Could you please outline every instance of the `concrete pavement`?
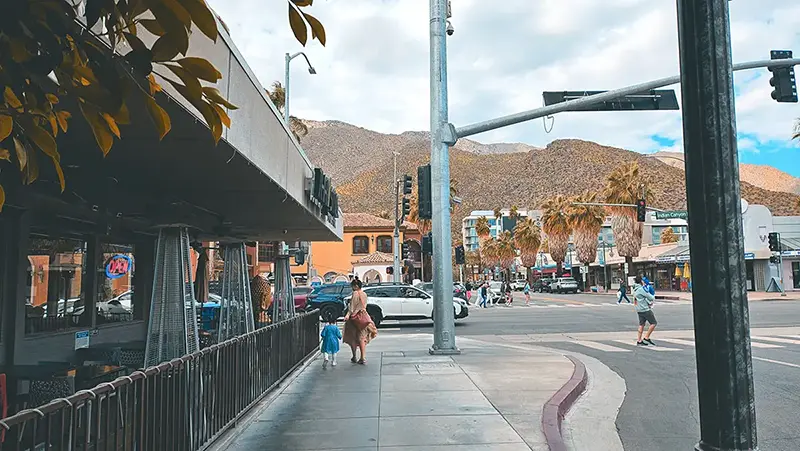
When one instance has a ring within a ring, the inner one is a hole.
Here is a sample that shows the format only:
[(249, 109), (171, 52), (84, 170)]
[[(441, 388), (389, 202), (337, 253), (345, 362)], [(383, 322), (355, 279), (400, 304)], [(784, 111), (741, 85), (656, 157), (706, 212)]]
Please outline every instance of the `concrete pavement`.
[[(457, 339), (463, 354), (455, 356), (431, 356), (426, 352), (433, 338), (428, 334), (406, 335), (384, 333), (369, 345), (366, 366), (349, 363), (349, 350), (343, 348), (338, 367), (323, 369), (319, 357), (254, 413), (252, 421), (241, 426), (240, 432), (225, 450), (236, 451), (258, 449), (281, 450), (340, 449), (363, 450), (536, 450), (562, 449), (558, 443), (549, 446), (543, 431), (543, 412), (546, 404), (571, 380), (577, 366), (562, 352), (533, 347), (498, 344), (466, 338)], [(604, 423), (606, 431), (614, 430), (616, 410), (599, 407), (604, 419), (592, 418), (593, 424)], [(609, 387), (597, 370), (599, 362), (591, 358), (597, 381), (594, 386)], [(589, 415), (583, 414), (571, 423), (585, 424)], [(590, 392), (581, 398), (597, 401)], [(597, 449), (590, 445), (568, 449)]]

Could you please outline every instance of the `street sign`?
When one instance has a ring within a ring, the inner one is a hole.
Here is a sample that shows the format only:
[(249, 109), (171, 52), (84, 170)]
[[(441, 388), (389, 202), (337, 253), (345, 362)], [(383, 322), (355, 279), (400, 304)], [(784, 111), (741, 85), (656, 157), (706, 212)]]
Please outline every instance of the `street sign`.
[(688, 220), (688, 214), (686, 210), (682, 211), (655, 211), (656, 219), (660, 220), (665, 219), (681, 219)]
[[(660, 110), (679, 110), (679, 107), (675, 91), (671, 89), (663, 90), (656, 90), (651, 90), (624, 96), (608, 101), (602, 102), (577, 109), (574, 111), (637, 111)], [(555, 104), (600, 94), (608, 91), (562, 91), (552, 92), (544, 91), (543, 96), (546, 107)]]

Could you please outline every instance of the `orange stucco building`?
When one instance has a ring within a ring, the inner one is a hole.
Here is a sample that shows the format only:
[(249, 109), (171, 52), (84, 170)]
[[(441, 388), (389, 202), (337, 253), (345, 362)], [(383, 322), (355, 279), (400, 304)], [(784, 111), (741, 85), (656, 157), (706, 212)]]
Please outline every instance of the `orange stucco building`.
[[(343, 242), (312, 242), (311, 259), (312, 272), (330, 282), (336, 275), (347, 275), (353, 273), (353, 265), (359, 260), (371, 254), (378, 252), (386, 254), (392, 254), (394, 221), (365, 213), (343, 213)], [(421, 236), (416, 225), (406, 221), (400, 228), (400, 236), (401, 242), (408, 242), (410, 250), (410, 257), (419, 273), (421, 266), (420, 244)]]

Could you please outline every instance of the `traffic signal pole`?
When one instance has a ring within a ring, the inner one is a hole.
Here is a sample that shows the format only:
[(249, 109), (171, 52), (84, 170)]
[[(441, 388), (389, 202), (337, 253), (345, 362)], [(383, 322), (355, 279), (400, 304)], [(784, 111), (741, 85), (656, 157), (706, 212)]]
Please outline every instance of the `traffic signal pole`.
[(699, 405), (700, 440), (695, 449), (699, 451), (741, 451), (757, 449), (753, 372), (750, 341), (738, 157), (735, 119), (729, 12), (728, 0), (678, 0), (678, 29), (681, 78), (683, 132), (685, 153), (688, 224), (693, 281), (693, 309)]
[(393, 240), (393, 281), (399, 284), (401, 275), (400, 272), (400, 239), (399, 230), (400, 226), (399, 199), (399, 183), (397, 175), (397, 152), (393, 152), (394, 160), (393, 182), (395, 189), (395, 214)]
[(432, 354), (445, 355), (460, 354), (455, 342), (455, 331), (453, 303), (452, 246), (450, 215), (450, 192), (449, 147), (442, 138), (444, 130), (448, 127), (448, 111), (446, 45), (447, 0), (430, 0), (430, 101), (432, 217), (433, 251), (432, 255), (433, 277), (433, 301), (434, 330), (433, 343), (429, 351)]

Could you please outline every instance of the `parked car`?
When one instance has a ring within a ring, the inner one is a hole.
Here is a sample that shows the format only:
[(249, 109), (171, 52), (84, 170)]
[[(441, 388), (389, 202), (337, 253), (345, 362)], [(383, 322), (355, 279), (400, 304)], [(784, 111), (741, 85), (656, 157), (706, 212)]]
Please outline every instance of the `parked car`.
[(300, 311), (304, 310), (307, 304), (307, 299), (309, 294), (313, 292), (313, 287), (307, 286), (297, 286), (293, 288), (294, 302), (296, 311)]
[[(468, 301), (468, 296), (466, 288), (461, 285), (457, 282), (454, 282), (453, 295), (466, 301)], [(433, 282), (427, 282), (416, 285), (416, 287), (422, 290), (431, 295), (433, 295)]]
[(515, 291), (523, 291), (527, 281), (526, 279), (518, 279), (513, 282), (512, 283), (512, 289)]
[(534, 291), (540, 293), (551, 292), (550, 288), (550, 284), (553, 282), (553, 278), (542, 277), (544, 278), (538, 278), (533, 281), (531, 288)]
[[(363, 290), (367, 295), (368, 302), (367, 311), (377, 327), (385, 319), (396, 320), (410, 320), (433, 319), (433, 296), (416, 287), (404, 284), (381, 284), (364, 286)], [(454, 297), (453, 302), (454, 315), (455, 319), (461, 319), (467, 317), (469, 313), (468, 305), (463, 299)], [(346, 303), (350, 301), (351, 295), (345, 298)]]
[(344, 298), (352, 295), (352, 290), (349, 283), (339, 282), (338, 283), (326, 284), (315, 287), (311, 293), (307, 295), (306, 312), (315, 309), (320, 309), (320, 316), (323, 321), (334, 320), (343, 317), (346, 304)]
[(578, 284), (576, 280), (572, 277), (560, 277), (555, 279), (550, 285), (550, 291), (557, 293), (577, 293), (578, 289)]

